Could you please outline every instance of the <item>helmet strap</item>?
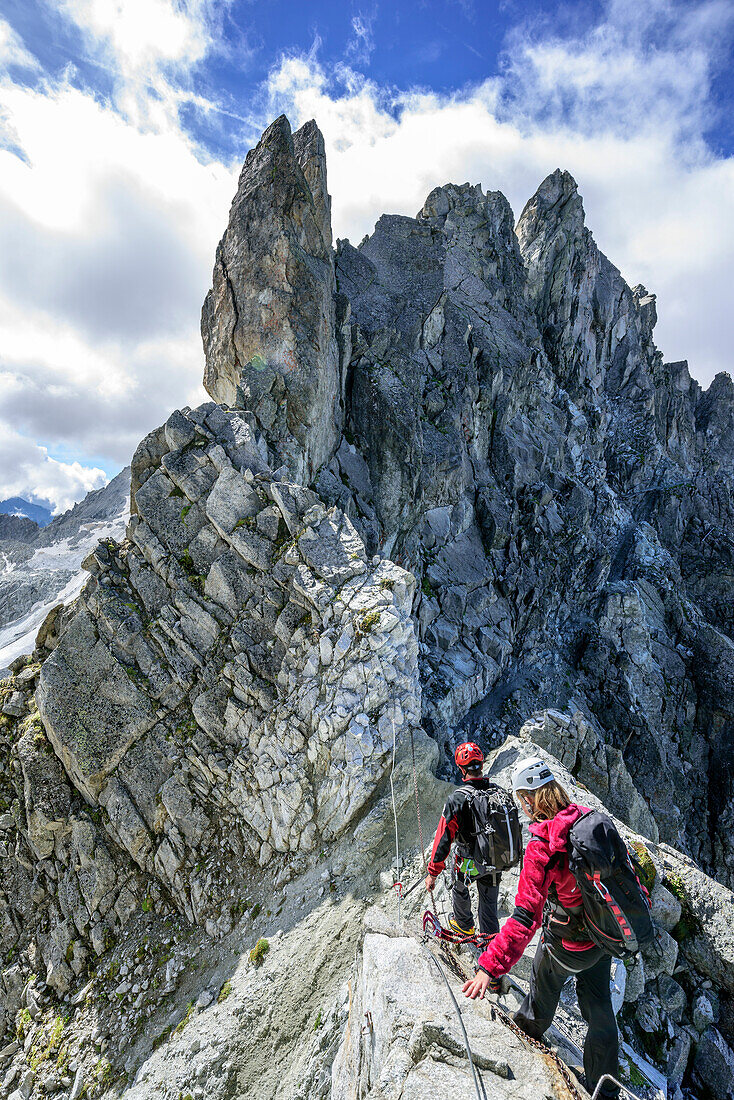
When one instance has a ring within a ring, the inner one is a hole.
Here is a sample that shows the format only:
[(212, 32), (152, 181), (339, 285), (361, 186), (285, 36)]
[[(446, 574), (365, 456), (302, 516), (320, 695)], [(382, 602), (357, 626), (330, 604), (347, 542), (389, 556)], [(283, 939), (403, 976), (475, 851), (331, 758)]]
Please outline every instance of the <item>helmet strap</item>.
[(523, 811), (528, 817), (532, 819), (534, 814), (534, 805), (530, 798), (525, 794), (522, 795), (517, 792), (516, 796), (520, 804)]

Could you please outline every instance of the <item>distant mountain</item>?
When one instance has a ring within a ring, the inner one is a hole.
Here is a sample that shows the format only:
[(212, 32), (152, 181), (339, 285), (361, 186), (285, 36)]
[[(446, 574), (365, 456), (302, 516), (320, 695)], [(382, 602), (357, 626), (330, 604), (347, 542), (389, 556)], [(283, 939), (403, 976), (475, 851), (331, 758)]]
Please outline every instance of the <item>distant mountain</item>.
[(46, 507), (31, 503), (20, 497), (11, 497), (0, 502), (0, 514), (26, 517), (33, 520), (40, 527), (45, 527), (52, 521), (53, 513)]
[(30, 543), (35, 540), (41, 529), (37, 522), (22, 515), (0, 513), (0, 541), (11, 540), (22, 543)]
[[(0, 671), (20, 654), (32, 650), (37, 631), (51, 607), (60, 602), (68, 603), (77, 596), (87, 576), (81, 569), (81, 562), (102, 538), (123, 538), (129, 510), (130, 471), (127, 467), (105, 487), (91, 492), (70, 510), (39, 526), (29, 518), (0, 514)], [(17, 498), (3, 504), (19, 503), (32, 508), (37, 507)]]

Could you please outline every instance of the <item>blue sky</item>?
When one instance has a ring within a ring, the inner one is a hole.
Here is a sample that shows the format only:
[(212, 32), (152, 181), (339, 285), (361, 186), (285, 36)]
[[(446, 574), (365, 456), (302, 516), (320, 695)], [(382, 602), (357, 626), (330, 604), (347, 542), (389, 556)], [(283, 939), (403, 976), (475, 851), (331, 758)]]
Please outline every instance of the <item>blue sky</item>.
[(335, 234), (359, 240), (384, 210), (414, 214), (435, 184), (468, 181), (505, 192), (517, 214), (546, 174), (560, 165), (574, 173), (584, 198), (588, 223), (599, 244), (632, 284), (641, 282), (658, 295), (658, 343), (667, 359), (688, 358), (692, 374), (705, 386), (717, 371), (731, 368), (730, 288), (734, 279), (734, 191), (733, 68), (734, 4), (729, 0), (613, 0), (560, 3), (543, 0), (412, 0), (372, 3), (269, 0), (4, 0), (0, 11), (0, 490), (0, 498), (18, 493), (65, 508), (126, 463), (139, 439), (178, 406), (203, 399), (199, 313), (241, 162), (263, 128), (283, 109), (296, 126), (314, 116), (325, 134)]

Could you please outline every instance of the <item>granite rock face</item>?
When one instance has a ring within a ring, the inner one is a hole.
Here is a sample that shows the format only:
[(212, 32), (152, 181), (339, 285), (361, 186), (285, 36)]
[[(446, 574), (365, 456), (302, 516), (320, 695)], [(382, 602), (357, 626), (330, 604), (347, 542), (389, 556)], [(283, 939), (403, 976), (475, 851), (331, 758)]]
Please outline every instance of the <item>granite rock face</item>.
[[(474, 1086), (463, 1037), (458, 1020), (428, 951), (412, 937), (391, 937), (370, 932), (365, 936), (353, 1007), (354, 1019), (361, 1019), (369, 1012), (371, 1025), (366, 1033), (351, 1028), (337, 1054), (332, 1073), (332, 1100), (380, 1100), (384, 1097), (403, 1097), (412, 1100), (461, 1100), (474, 1094)], [(466, 1014), (465, 1025), (474, 1061), (488, 1096), (532, 1100), (562, 1096), (565, 1091), (557, 1073), (539, 1057), (531, 1056), (522, 1040), (496, 1020), (482, 1003)]]
[(36, 699), (49, 739), (75, 786), (88, 802), (104, 807), (113, 837), (142, 870), (159, 878), (188, 918), (202, 923), (222, 904), (207, 867), (200, 869), (207, 852), (226, 847), (236, 862), (247, 852), (263, 866), (279, 855), (303, 855), (337, 836), (368, 801), (383, 776), (395, 737), (420, 720), (417, 644), (410, 614), (414, 578), (386, 559), (368, 563), (361, 540), (347, 517), (265, 464), (263, 443), (250, 416), (207, 405), (174, 413), (165, 426), (142, 443), (133, 461), (133, 514), (125, 544), (102, 543), (84, 564), (94, 577), (78, 601), (76, 614), (42, 669)]

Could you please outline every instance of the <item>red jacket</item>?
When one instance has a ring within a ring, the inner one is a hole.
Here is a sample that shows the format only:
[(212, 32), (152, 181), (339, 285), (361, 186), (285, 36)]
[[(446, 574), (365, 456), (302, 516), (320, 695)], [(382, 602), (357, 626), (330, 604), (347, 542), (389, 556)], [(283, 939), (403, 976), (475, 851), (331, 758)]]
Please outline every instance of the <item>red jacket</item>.
[[(567, 835), (571, 827), (587, 809), (572, 803), (552, 819), (530, 824), (532, 838), (526, 848), (512, 916), (506, 920), (500, 932), (479, 957), (478, 966), (494, 977), (506, 974), (519, 960), (542, 920), (543, 909), (551, 886), (555, 886), (558, 902), (565, 907), (572, 908), (581, 905), (581, 896), (574, 877), (570, 871), (566, 854)], [(562, 945), (570, 950), (587, 950), (595, 946), (588, 940), (564, 940)], [(548, 866), (552, 858), (557, 852), (562, 854)]]

